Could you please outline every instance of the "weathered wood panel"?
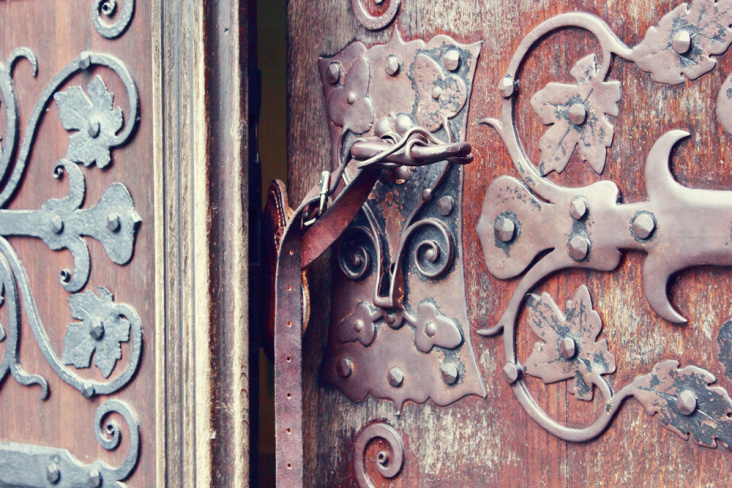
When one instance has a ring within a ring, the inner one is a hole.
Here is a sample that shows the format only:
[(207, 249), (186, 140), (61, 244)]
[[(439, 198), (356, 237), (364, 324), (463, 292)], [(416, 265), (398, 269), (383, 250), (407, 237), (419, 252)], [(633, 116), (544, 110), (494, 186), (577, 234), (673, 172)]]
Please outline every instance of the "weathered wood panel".
[[(533, 423), (501, 376), (504, 359), (502, 339), (472, 336), (475, 355), (488, 392), (486, 398), (469, 397), (448, 407), (408, 404), (399, 416), (391, 402), (372, 399), (355, 404), (337, 390), (319, 385), (318, 372), (327, 336), (329, 306), (329, 265), (326, 259), (309, 274), (313, 308), (305, 341), (305, 469), (309, 486), (355, 486), (352, 451), (355, 433), (373, 419), (385, 419), (403, 435), (407, 458), (401, 475), (385, 484), (392, 486), (673, 486), (713, 486), (731, 469), (732, 457), (723, 447), (713, 451), (679, 439), (633, 400), (628, 400), (607, 432), (594, 441), (581, 444), (564, 443)], [(463, 207), (463, 228), (469, 315), (472, 331), (494, 324), (507, 306), (518, 280), (500, 281), (489, 275), (475, 230), (488, 184), (500, 175), (518, 176), (503, 143), (492, 129), (476, 124), (480, 118), (499, 116), (501, 98), (495, 89), (519, 43), (534, 26), (558, 13), (580, 11), (599, 15), (630, 47), (640, 42), (649, 28), (679, 2), (518, 1), (514, 2), (461, 0), (437, 2), (404, 0), (396, 21), (384, 31), (369, 32), (358, 23), (348, 2), (289, 2), (288, 128), (290, 193), (296, 202), (313, 186), (330, 157), (324, 98), (315, 62), (319, 56), (335, 54), (355, 38), (369, 45), (387, 41), (393, 28), (399, 29), (406, 41), (446, 33), (462, 43), (484, 41), (471, 99), (467, 139), (476, 151), (476, 161), (466, 168)], [(663, 320), (650, 308), (643, 295), (640, 273), (644, 254), (631, 251), (614, 272), (564, 271), (544, 281), (534, 292), (548, 292), (560, 307), (585, 283), (604, 324), (603, 335), (616, 359), (615, 388), (620, 388), (665, 359), (676, 359), (683, 365), (697, 365), (712, 372), (724, 388), (732, 387), (720, 366), (713, 348), (720, 328), (732, 311), (727, 291), (731, 277), (728, 268), (698, 268), (677, 274), (670, 287), (670, 299), (690, 323), (679, 327)], [(575, 154), (564, 173), (548, 178), (574, 187), (605, 179), (617, 182), (624, 202), (645, 201), (644, 161), (652, 143), (670, 129), (683, 128), (693, 135), (676, 150), (671, 168), (678, 181), (687, 186), (729, 190), (732, 176), (728, 168), (730, 136), (719, 126), (715, 113), (717, 93), (732, 65), (727, 53), (712, 72), (693, 82), (672, 86), (658, 84), (632, 64), (616, 58), (608, 78), (622, 82), (623, 96), (615, 126), (615, 139), (600, 177)], [(518, 109), (519, 128), (532, 161), (539, 158), (538, 142), (545, 129), (529, 104), (530, 97), (549, 82), (573, 83), (569, 72), (576, 61), (598, 50), (596, 41), (585, 31), (570, 28), (550, 35), (529, 55), (523, 71)], [(545, 386), (537, 379), (528, 380), (539, 405), (555, 418), (576, 426), (590, 423), (604, 406), (597, 396), (592, 404), (576, 400), (564, 383)], [(527, 359), (536, 340), (523, 313), (519, 320), (518, 358)]]

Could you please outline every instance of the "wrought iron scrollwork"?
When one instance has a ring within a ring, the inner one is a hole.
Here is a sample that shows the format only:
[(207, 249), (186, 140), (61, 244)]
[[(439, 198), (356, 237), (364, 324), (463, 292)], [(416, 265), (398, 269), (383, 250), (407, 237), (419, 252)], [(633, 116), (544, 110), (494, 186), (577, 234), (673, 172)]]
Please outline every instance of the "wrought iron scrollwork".
[(110, 414), (120, 415), (125, 421), (129, 438), (129, 452), (120, 466), (115, 468), (100, 460), (96, 460), (91, 463), (82, 463), (66, 449), (14, 443), (0, 442), (0, 487), (13, 487), (18, 486), (44, 488), (51, 486), (63, 488), (72, 488), (80, 486), (125, 488), (126, 484), (122, 483), (135, 469), (140, 455), (140, 438), (139, 425), (135, 413), (125, 402), (110, 400), (101, 405), (97, 410), (94, 421), (94, 434), (100, 446), (109, 451), (118, 449), (123, 432), (115, 420), (106, 420)]
[(135, 0), (123, 0), (124, 4), (123, 9), (118, 18), (112, 25), (102, 20), (102, 16), (107, 17), (112, 17), (115, 13), (117, 9), (117, 0), (95, 0), (92, 15), (94, 25), (99, 34), (106, 38), (113, 39), (119, 37), (124, 33), (131, 22), (134, 12), (135, 4)]
[[(598, 173), (602, 173), (613, 138), (612, 116), (616, 118), (622, 90), (619, 82), (606, 80), (614, 56), (633, 62), (656, 82), (677, 84), (700, 77), (715, 67), (714, 55), (723, 53), (732, 41), (730, 1), (697, 0), (680, 5), (649, 30), (641, 43), (631, 48), (622, 43), (606, 23), (591, 14), (579, 13), (561, 14), (540, 24), (521, 42), (497, 88), (504, 99), (500, 118), (481, 121), (493, 127), (502, 139), (522, 180), (502, 175), (489, 185), (477, 230), (489, 272), (504, 280), (525, 272), (497, 325), (476, 331), (486, 337), (503, 331), (506, 362), (504, 375), (522, 406), (542, 427), (562, 439), (584, 442), (602, 433), (626, 398), (634, 396), (650, 415), (659, 413), (665, 427), (706, 447), (716, 447), (717, 441), (730, 448), (732, 404), (725, 389), (712, 385), (717, 379), (709, 372), (695, 366), (680, 367), (676, 361), (664, 361), (615, 393), (605, 376), (614, 373), (616, 364), (605, 340), (596, 341), (601, 327), (598, 315), (592, 310), (588, 290), (583, 286), (567, 304), (565, 318), (549, 296), (525, 298), (542, 279), (562, 269), (577, 268), (610, 271), (619, 266), (622, 250), (641, 250), (647, 253), (643, 270), (643, 293), (656, 314), (669, 321), (682, 324), (686, 320), (668, 303), (667, 279), (678, 270), (700, 265), (732, 266), (731, 238), (732, 200), (730, 192), (686, 188), (674, 179), (668, 167), (673, 147), (689, 134), (680, 130), (666, 132), (650, 149), (645, 168), (648, 202), (619, 203), (619, 189), (612, 181), (601, 181), (582, 188), (567, 188), (546, 178), (551, 171), (562, 172), (575, 151)], [(528, 159), (514, 119), (519, 76), (526, 54), (552, 31), (572, 26), (591, 32), (600, 43), (602, 63), (593, 54), (578, 60), (571, 72), (577, 84), (550, 83), (531, 98), (531, 105), (544, 124), (549, 126), (539, 143), (541, 158), (537, 165)], [(570, 428), (554, 420), (537, 405), (526, 386), (524, 375), (537, 376), (547, 383), (572, 379), (570, 390), (580, 400), (591, 400), (596, 386), (605, 400), (603, 414), (587, 427)], [(516, 323), (524, 302), (530, 310), (530, 326), (542, 340), (523, 365), (515, 355)], [(729, 130), (729, 99), (727, 91), (718, 96), (720, 123)]]
[(387, 424), (379, 422), (375, 422), (366, 427), (358, 433), (354, 445), (354, 456), (356, 477), (359, 488), (370, 488), (374, 486), (367, 476), (365, 466), (365, 459), (366, 451), (370, 443), (377, 439), (382, 439), (388, 444), (389, 450), (379, 451), (375, 460), (379, 474), (386, 479), (393, 479), (401, 472), (404, 462), (405, 453), (402, 438), (396, 430)]

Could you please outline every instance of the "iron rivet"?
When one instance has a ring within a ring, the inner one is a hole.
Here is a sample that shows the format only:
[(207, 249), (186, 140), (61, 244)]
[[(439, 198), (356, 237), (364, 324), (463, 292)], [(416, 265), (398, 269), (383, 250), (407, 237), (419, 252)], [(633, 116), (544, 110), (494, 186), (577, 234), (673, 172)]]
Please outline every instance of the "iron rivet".
[(438, 200), (437, 205), (437, 210), (440, 215), (444, 216), (448, 216), (452, 211), (454, 207), (454, 199), (450, 196), (444, 196)]
[(584, 123), (586, 119), (587, 115), (587, 111), (583, 104), (579, 103), (574, 103), (576, 104), (571, 105), (568, 111), (568, 118), (571, 123), (575, 125), (580, 125)]
[(86, 383), (83, 387), (82, 392), (81, 392), (83, 397), (87, 399), (91, 398), (94, 395), (95, 391), (93, 385)]
[(585, 259), (589, 253), (590, 245), (589, 241), (584, 237), (576, 235), (570, 240), (569, 245), (569, 254), (573, 259), (577, 261), (581, 261)]
[(343, 378), (348, 378), (352, 373), (352, 362), (350, 358), (346, 357), (341, 357), (338, 363), (337, 368), (338, 374)]
[(432, 197), (432, 190), (428, 188), (422, 191), (422, 200), (427, 201), (431, 199)]
[(90, 329), (90, 335), (96, 340), (101, 340), (101, 339), (104, 335), (104, 328), (103, 324), (100, 323)]
[(341, 68), (339, 64), (335, 62), (329, 64), (326, 74), (327, 81), (331, 84), (335, 84), (339, 82), (341, 77)]
[(353, 324), (354, 330), (358, 333), (364, 330), (364, 324), (363, 320), (359, 319), (357, 319)]
[(374, 130), (374, 134), (378, 137), (382, 137), (387, 133), (395, 130), (395, 122), (393, 118), (387, 116), (382, 118), (377, 122)]
[(350, 104), (354, 104), (356, 100), (356, 94), (353, 92), (349, 92), (347, 96), (347, 102)]
[(88, 135), (92, 138), (97, 138), (100, 132), (100, 122), (96, 118), (92, 118), (89, 122), (88, 124), (87, 131)]
[(432, 263), (436, 262), (439, 257), (440, 251), (435, 242), (435, 247), (430, 247), (425, 253), (425, 257), (428, 261)]
[(681, 55), (686, 54), (690, 50), (692, 42), (691, 37), (689, 31), (685, 30), (679, 30), (674, 36), (672, 40), (671, 46), (677, 53)]
[(414, 126), (411, 118), (404, 114), (397, 116), (395, 127), (398, 133), (402, 135), (406, 133), (410, 129)]
[(69, 283), (71, 279), (71, 274), (69, 270), (67, 269), (62, 269), (60, 273), (60, 279), (62, 283)]
[(110, 17), (113, 15), (116, 10), (116, 1), (114, 0), (107, 0), (102, 4), (101, 8), (102, 12), (105, 16)]
[(402, 370), (398, 367), (394, 367), (389, 370), (387, 377), (389, 384), (393, 387), (397, 388), (401, 387), (404, 381), (404, 374)]
[(395, 324), (396, 320), (396, 316), (392, 313), (388, 313), (386, 316), (385, 320), (390, 326)]
[(521, 372), (515, 364), (511, 363), (507, 363), (503, 369), (503, 375), (508, 384), (512, 385), (518, 381), (521, 376)]
[(514, 239), (515, 233), (515, 223), (510, 219), (505, 217), (500, 216), (496, 220), (494, 224), (494, 229), (495, 237), (500, 241), (505, 243), (509, 242)]
[(458, 378), (459, 374), (458, 370), (455, 364), (451, 362), (444, 362), (440, 365), (440, 369), (443, 380), (446, 384), (451, 385), (455, 384)]
[(514, 94), (515, 90), (515, 83), (512, 77), (505, 77), (499, 82), (498, 89), (499, 93), (505, 98), (509, 98)]
[(437, 331), (436, 323), (432, 322), (428, 322), (425, 326), (425, 334), (430, 337), (434, 337)]
[(442, 93), (442, 89), (440, 87), (434, 86), (431, 93), (432, 98), (436, 100), (439, 99)]
[(446, 69), (453, 72), (457, 70), (460, 64), (460, 55), (458, 51), (454, 49), (450, 49), (443, 57), (443, 63)]
[(91, 60), (90, 53), (85, 51), (80, 54), (79, 64), (79, 68), (83, 70), (85, 70), (89, 68), (91, 64)]
[(633, 221), (632, 226), (633, 234), (637, 237), (641, 239), (647, 239), (651, 236), (655, 229), (655, 222), (653, 218), (650, 214), (646, 213), (640, 213)]
[(89, 471), (87, 481), (87, 485), (91, 488), (97, 488), (101, 486), (102, 479), (100, 474), (98, 470), (93, 469)]
[(566, 359), (570, 359), (574, 357), (576, 353), (576, 344), (574, 340), (570, 337), (565, 337), (560, 340), (559, 346), (559, 350), (562, 356)]
[(51, 226), (52, 232), (56, 234), (60, 234), (63, 230), (64, 228), (64, 224), (63, 220), (60, 216), (56, 215), (51, 218)]
[(387, 57), (385, 65), (385, 69), (386, 73), (390, 76), (395, 76), (399, 72), (400, 68), (400, 62), (398, 57), (391, 55)]
[(351, 255), (350, 260), (351, 265), (355, 267), (359, 267), (362, 264), (363, 260), (362, 256), (359, 254), (355, 253)]
[(112, 232), (117, 232), (120, 228), (120, 218), (119, 214), (114, 213), (107, 215), (107, 228)]
[(385, 466), (389, 463), (389, 456), (387, 452), (385, 451), (380, 451), (377, 456), (377, 460), (380, 465)]
[(58, 467), (54, 464), (49, 464), (46, 469), (46, 478), (49, 483), (55, 484), (59, 481), (60, 477), (60, 471)]
[(688, 416), (692, 414), (697, 408), (697, 400), (694, 394), (689, 390), (684, 390), (678, 395), (676, 404), (679, 411), (684, 415)]
[(582, 219), (586, 214), (588, 209), (587, 204), (584, 198), (578, 196), (574, 198), (570, 205), (570, 214), (573, 219), (578, 220)]

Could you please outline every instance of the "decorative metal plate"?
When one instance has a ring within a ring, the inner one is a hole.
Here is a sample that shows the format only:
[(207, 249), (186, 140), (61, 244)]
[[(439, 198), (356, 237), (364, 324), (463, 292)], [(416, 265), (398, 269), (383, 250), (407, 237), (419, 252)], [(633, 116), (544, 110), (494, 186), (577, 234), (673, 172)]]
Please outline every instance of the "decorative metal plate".
[[(470, 91), (481, 44), (462, 45), (443, 35), (426, 42), (421, 40), (404, 42), (396, 28), (389, 43), (368, 47), (356, 41), (332, 58), (321, 58), (319, 65), (327, 106), (332, 147), (332, 168), (337, 168), (342, 158), (367, 159), (379, 151), (371, 146), (391, 134), (402, 143), (417, 132), (433, 146), (407, 143), (404, 154), (395, 152), (386, 158), (385, 169), (363, 209), (340, 240), (333, 255), (333, 324), (321, 372), (323, 382), (337, 386), (350, 398), (357, 401), (369, 395), (393, 400), (399, 409), (408, 399), (420, 403), (430, 398), (439, 405), (447, 405), (468, 394), (486, 395), (472, 351), (467, 318), (461, 246), (461, 169), (455, 162), (466, 163), (470, 145), (459, 146), (465, 135)], [(430, 166), (415, 167), (412, 158), (433, 162)], [(349, 180), (356, 170), (350, 165), (344, 176)]]

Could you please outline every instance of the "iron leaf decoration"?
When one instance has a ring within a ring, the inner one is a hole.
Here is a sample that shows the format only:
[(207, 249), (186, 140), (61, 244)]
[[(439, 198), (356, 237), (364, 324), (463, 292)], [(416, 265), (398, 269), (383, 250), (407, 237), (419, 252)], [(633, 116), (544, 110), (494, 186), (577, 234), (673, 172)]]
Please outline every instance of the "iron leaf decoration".
[(88, 97), (80, 86), (71, 86), (64, 92), (58, 92), (53, 96), (59, 108), (59, 116), (63, 126), (68, 131), (78, 131), (69, 137), (69, 144), (66, 156), (69, 160), (89, 166), (95, 163), (100, 168), (105, 168), (110, 162), (110, 146), (114, 145), (115, 137), (122, 127), (124, 122), (121, 107), (114, 108), (114, 95), (108, 91), (101, 77), (97, 74), (88, 86)]
[(598, 313), (593, 309), (588, 289), (583, 285), (577, 291), (571, 301), (566, 302), (566, 317), (562, 314), (549, 294), (545, 293), (540, 297), (532, 293), (529, 300), (529, 326), (544, 341), (535, 343), (534, 350), (527, 360), (526, 373), (539, 378), (548, 383), (574, 378), (570, 391), (580, 400), (591, 401), (593, 397), (593, 385), (600, 381), (600, 375), (612, 373), (616, 370), (614, 356), (609, 352), (607, 340), (595, 341), (602, 330), (602, 324)]
[(72, 316), (83, 322), (69, 324), (64, 339), (65, 346), (62, 360), (64, 364), (71, 364), (77, 368), (89, 368), (93, 354), (94, 363), (100, 370), (106, 379), (113, 373), (117, 361), (122, 357), (121, 343), (130, 341), (130, 322), (121, 316), (110, 292), (105, 287), (99, 287), (99, 295), (95, 295), (92, 291), (72, 295), (69, 299), (69, 304)]
[(531, 104), (543, 123), (547, 125), (553, 124), (540, 139), (541, 160), (538, 169), (545, 175), (553, 171), (562, 173), (577, 146), (582, 160), (587, 161), (597, 174), (603, 173), (606, 157), (606, 149), (612, 145), (614, 128), (606, 115), (618, 116), (619, 112), (618, 104), (622, 94), (621, 84), (617, 81), (604, 82), (596, 55), (592, 54), (583, 58), (576, 63), (570, 73), (578, 83), (574, 85), (550, 83), (532, 97)]
[(633, 395), (643, 406), (648, 415), (659, 414), (664, 427), (686, 440), (691, 436), (696, 443), (704, 447), (717, 448), (717, 440), (729, 450), (732, 446), (732, 400), (726, 390), (718, 386), (709, 386), (716, 382), (715, 376), (703, 369), (693, 366), (679, 367), (679, 363), (673, 359), (657, 363), (650, 374), (640, 376), (633, 382), (634, 390)]
[(653, 80), (660, 83), (675, 84), (681, 83), (687, 78), (693, 80), (712, 70), (717, 63), (713, 55), (724, 54), (732, 41), (732, 4), (732, 0), (694, 0), (691, 4), (683, 3), (662, 18), (658, 25), (649, 28), (643, 41), (633, 48), (631, 56), (633, 61), (642, 70), (650, 73)]

